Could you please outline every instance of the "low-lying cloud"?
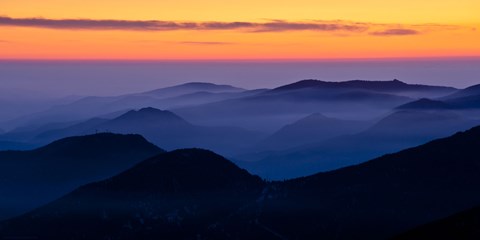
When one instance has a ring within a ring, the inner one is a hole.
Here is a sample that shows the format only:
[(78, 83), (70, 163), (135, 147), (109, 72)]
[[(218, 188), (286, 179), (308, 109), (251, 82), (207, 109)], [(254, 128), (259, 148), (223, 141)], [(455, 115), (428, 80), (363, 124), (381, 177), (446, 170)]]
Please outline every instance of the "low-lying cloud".
[[(167, 31), (184, 30), (211, 31), (232, 30), (252, 33), (271, 32), (304, 31), (331, 32), (340, 34), (345, 33), (365, 33), (376, 36), (401, 36), (422, 34), (426, 30), (452, 30), (456, 26), (434, 25), (436, 24), (420, 25), (382, 24), (358, 22), (337, 20), (338, 21), (323, 21), (319, 20), (305, 21), (270, 20), (263, 22), (251, 22), (245, 21), (225, 22), (215, 21), (205, 22), (183, 21), (139, 20), (107, 20), (85, 19), (58, 19), (36, 18), (15, 18), (4, 16), (0, 16), (0, 26), (44, 28), (66, 30), (112, 30), (135, 31)], [(208, 44), (210, 43), (199, 43), (197, 44)], [(210, 44), (217, 44), (212, 41)]]
[(384, 29), (386, 30), (378, 31), (370, 33), (371, 35), (380, 36), (397, 36), (412, 35), (416, 35), (420, 34), (420, 32), (416, 30), (412, 29)]
[(12, 17), (0, 17), (0, 26), (29, 27), (57, 29), (82, 30), (122, 30), (145, 31), (162, 31), (185, 30), (242, 30), (250, 32), (271, 32), (294, 31), (365, 31), (369, 28), (364, 24), (336, 21), (293, 22), (277, 20), (266, 22), (179, 22), (175, 21), (141, 20), (105, 20), (83, 19), (57, 19), (35, 18), (13, 18)]
[(184, 41), (180, 42), (176, 42), (180, 44), (193, 45), (226, 45), (233, 44), (232, 42), (228, 42), (210, 41)]

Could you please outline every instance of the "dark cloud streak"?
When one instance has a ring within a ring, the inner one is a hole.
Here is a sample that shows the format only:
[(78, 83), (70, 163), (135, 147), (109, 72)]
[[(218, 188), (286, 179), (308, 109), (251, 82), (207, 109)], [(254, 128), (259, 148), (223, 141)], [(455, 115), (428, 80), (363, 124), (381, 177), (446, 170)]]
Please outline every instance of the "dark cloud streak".
[(431, 31), (448, 30), (454, 30), (459, 28), (459, 26), (434, 24), (413, 24), (408, 25), (396, 24), (388, 24), (361, 22), (345, 21), (341, 20), (331, 21), (314, 20), (306, 21), (290, 21), (271, 19), (264, 22), (243, 22), (239, 21), (231, 22), (209, 21), (211, 22), (177, 21), (143, 20), (108, 20), (86, 19), (57, 19), (35, 18), (13, 18), (5, 16), (0, 16), (0, 26), (46, 28), (50, 29), (69, 30), (111, 30), (134, 31), (170, 31), (181, 30), (212, 31), (233, 30), (250, 33), (273, 32), (304, 31), (312, 31), (333, 33), (338, 34), (359, 33), (363, 33), (375, 36), (403, 36), (424, 34)]
[(371, 32), (370, 35), (379, 36), (401, 36), (412, 35), (416, 35), (420, 34), (420, 32), (416, 30), (412, 29), (386, 29), (386, 30), (374, 32)]
[(179, 44), (194, 45), (225, 45), (234, 44), (231, 42), (224, 42), (210, 41), (206, 42), (196, 41), (184, 41), (182, 42), (178, 42)]
[(244, 30), (250, 32), (271, 32), (294, 31), (323, 31), (327, 32), (336, 31), (365, 31), (369, 27), (363, 24), (336, 21), (330, 22), (321, 22), (317, 21), (313, 22), (290, 22), (278, 20), (267, 22), (184, 22), (151, 20), (147, 21), (127, 20), (105, 20), (83, 19), (56, 19), (34, 18), (12, 18), (4, 16), (0, 18), (0, 26), (27, 27), (76, 30), (119, 30), (142, 31), (162, 31), (185, 30)]

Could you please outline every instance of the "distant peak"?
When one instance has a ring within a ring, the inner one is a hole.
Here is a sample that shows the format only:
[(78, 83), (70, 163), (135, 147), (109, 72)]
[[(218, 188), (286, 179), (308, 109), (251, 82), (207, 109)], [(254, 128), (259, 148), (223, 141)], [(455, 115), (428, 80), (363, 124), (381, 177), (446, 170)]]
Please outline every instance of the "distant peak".
[(71, 146), (86, 146), (98, 144), (104, 145), (113, 144), (120, 144), (124, 143), (133, 144), (139, 144), (153, 145), (147, 141), (144, 137), (138, 134), (120, 134), (105, 132), (93, 134), (88, 135), (78, 136), (69, 137), (57, 140), (45, 146), (36, 150), (44, 150), (48, 149), (57, 148), (62, 149)]
[(185, 83), (178, 86), (219, 86), (232, 87), (229, 85), (220, 85), (212, 83), (204, 82), (187, 82), (189, 83)]
[(161, 110), (156, 108), (150, 107), (144, 107), (146, 108), (142, 108), (137, 111), (138, 112), (142, 112), (157, 113), (172, 113), (166, 110)]
[(447, 89), (454, 90), (453, 88), (449, 88), (445, 87), (424, 85), (414, 84), (409, 84), (401, 81), (397, 79), (389, 80), (361, 80), (337, 81), (326, 81), (311, 79), (306, 79), (290, 84), (289, 84), (273, 89), (273, 91), (294, 90), (308, 88), (343, 89), (359, 89), (377, 91), (413, 91), (422, 89), (423, 90), (434, 90)]
[(329, 118), (324, 115), (320, 113), (313, 113), (309, 115), (305, 118), (308, 119), (312, 118), (315, 119), (322, 119)]
[(398, 106), (396, 109), (448, 109), (452, 107), (448, 104), (444, 102), (436, 100), (434, 100), (426, 98), (421, 98), (421, 99)]
[(186, 120), (184, 120), (173, 112), (166, 110), (161, 110), (156, 108), (150, 107), (145, 107), (147, 108), (142, 108), (138, 110), (131, 110), (124, 114), (118, 117), (117, 120), (122, 119), (124, 120), (129, 119), (146, 120), (150, 120), (153, 118), (160, 118), (163, 120), (179, 121), (183, 122)]
[(156, 108), (150, 107), (146, 107), (136, 110), (131, 110), (126, 113), (127, 114), (135, 114), (139, 113), (152, 114), (173, 114), (173, 113), (167, 110), (161, 110)]

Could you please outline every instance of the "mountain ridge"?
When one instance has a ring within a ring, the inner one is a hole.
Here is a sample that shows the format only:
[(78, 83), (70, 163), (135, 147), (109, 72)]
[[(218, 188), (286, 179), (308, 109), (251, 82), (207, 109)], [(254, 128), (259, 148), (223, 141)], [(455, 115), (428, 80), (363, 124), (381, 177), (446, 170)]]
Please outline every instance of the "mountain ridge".
[[(298, 239), (324, 238), (329, 239), (386, 239), (417, 226), (478, 205), (480, 197), (476, 187), (480, 182), (480, 165), (477, 156), (480, 151), (480, 126), (453, 135), (395, 153), (376, 158), (364, 163), (332, 171), (285, 181), (265, 182), (230, 163), (227, 159), (205, 150), (187, 149), (164, 153), (138, 164), (133, 168), (102, 182), (89, 184), (52, 203), (20, 217), (2, 223), (1, 235), (8, 237), (20, 233), (41, 239), (60, 239), (84, 236), (91, 238), (109, 238), (123, 239), (164, 237), (169, 238), (243, 239), (250, 238), (275, 239), (279, 238)], [(204, 169), (198, 167), (202, 162), (209, 163)]]

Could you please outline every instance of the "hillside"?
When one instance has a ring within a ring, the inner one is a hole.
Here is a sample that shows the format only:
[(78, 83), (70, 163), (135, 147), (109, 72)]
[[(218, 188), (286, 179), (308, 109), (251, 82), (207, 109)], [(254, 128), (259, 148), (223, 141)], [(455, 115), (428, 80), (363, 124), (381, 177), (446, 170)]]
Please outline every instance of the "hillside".
[(27, 151), (6, 151), (0, 152), (0, 174), (1, 178), (0, 185), (0, 205), (2, 209), (0, 213), (0, 219), (12, 216), (46, 203), (53, 200), (83, 184), (99, 180), (118, 173), (127, 169), (140, 161), (163, 151), (138, 135), (123, 135), (103, 133), (99, 134), (61, 139), (38, 149)]

